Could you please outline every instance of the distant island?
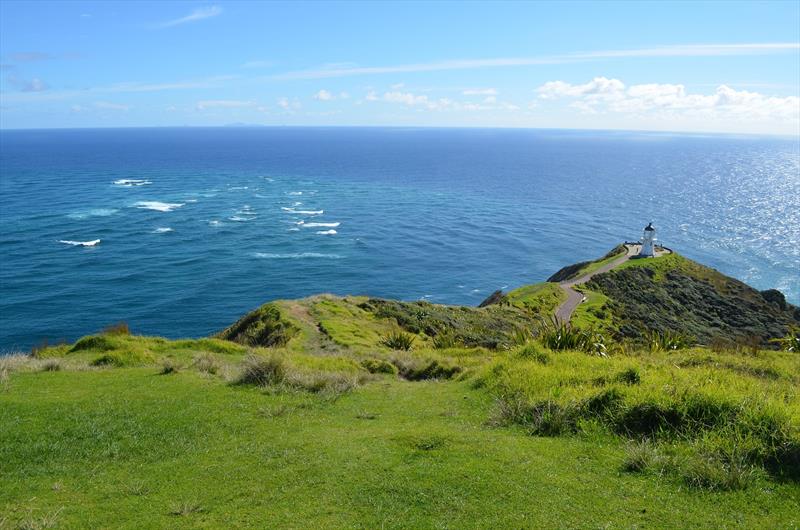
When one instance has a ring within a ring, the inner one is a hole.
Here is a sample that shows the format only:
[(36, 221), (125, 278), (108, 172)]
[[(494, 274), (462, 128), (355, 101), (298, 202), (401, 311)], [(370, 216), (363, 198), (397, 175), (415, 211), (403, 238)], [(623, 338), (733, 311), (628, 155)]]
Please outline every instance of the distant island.
[(675, 520), (682, 526), (792, 527), (798, 524), (797, 500), (800, 496), (800, 311), (775, 290), (759, 291), (668, 249), (653, 246), (653, 258), (636, 258), (643, 248), (637, 243), (619, 245), (597, 260), (565, 266), (544, 282), (493, 293), (478, 308), (326, 294), (295, 300), (275, 300), (255, 309), (211, 338), (175, 340), (135, 335), (123, 323), (74, 342), (0, 358), (0, 527), (108, 527), (127, 520), (146, 527), (234, 526), (239, 527), (424, 527), (663, 526)]

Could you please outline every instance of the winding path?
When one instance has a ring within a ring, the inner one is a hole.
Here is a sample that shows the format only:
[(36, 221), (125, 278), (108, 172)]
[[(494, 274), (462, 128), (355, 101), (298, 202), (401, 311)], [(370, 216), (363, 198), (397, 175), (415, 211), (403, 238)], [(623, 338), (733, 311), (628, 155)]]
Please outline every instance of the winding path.
[(575, 279), (559, 283), (559, 286), (568, 294), (568, 299), (557, 308), (555, 312), (555, 317), (559, 322), (568, 323), (573, 313), (580, 303), (584, 301), (584, 296), (579, 292), (573, 289), (574, 286), (583, 284), (589, 281), (593, 276), (607, 272), (617, 267), (639, 253), (640, 249), (640, 245), (632, 244), (625, 244), (627, 252), (622, 256), (604, 265), (598, 269)]

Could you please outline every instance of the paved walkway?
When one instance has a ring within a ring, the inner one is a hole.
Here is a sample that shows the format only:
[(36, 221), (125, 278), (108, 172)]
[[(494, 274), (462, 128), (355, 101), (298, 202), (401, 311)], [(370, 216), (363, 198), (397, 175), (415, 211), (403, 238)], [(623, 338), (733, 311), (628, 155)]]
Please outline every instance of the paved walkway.
[(584, 296), (579, 292), (573, 289), (574, 286), (588, 282), (593, 276), (607, 272), (617, 267), (639, 253), (641, 245), (629, 244), (625, 245), (628, 251), (624, 255), (606, 264), (594, 271), (572, 280), (562, 282), (558, 285), (568, 294), (568, 299), (557, 308), (555, 312), (555, 318), (560, 322), (568, 323), (573, 313), (580, 303), (584, 300)]

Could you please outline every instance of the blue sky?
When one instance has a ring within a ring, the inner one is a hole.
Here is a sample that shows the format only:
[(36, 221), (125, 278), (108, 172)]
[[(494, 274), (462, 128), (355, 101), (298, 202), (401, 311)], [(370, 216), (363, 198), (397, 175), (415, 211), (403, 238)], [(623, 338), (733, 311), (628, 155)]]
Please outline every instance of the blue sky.
[(0, 128), (222, 125), (235, 123), (273, 125), (376, 125), (600, 128), (780, 134), (800, 134), (800, 2), (719, 2), (403, 3), (131, 2), (14, 2), (0, 1)]

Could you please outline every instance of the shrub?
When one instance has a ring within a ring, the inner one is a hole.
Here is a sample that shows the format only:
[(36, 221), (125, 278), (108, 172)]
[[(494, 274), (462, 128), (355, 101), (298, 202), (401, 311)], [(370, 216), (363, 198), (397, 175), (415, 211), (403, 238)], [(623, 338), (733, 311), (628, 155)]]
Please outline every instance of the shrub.
[(284, 360), (278, 356), (264, 357), (250, 354), (246, 357), (242, 364), (242, 370), (235, 382), (242, 385), (254, 385), (263, 386), (282, 383), (286, 377), (287, 368)]
[(282, 346), (298, 333), (299, 329), (292, 323), (283, 319), (279, 308), (273, 304), (266, 304), (247, 314), (231, 326), (218, 334), (218, 338), (231, 341), (248, 346), (263, 346), (267, 347)]
[(398, 330), (390, 333), (381, 340), (381, 344), (394, 350), (401, 350), (406, 351), (410, 350), (416, 337), (414, 335)]
[(569, 322), (564, 322), (553, 317), (548, 320), (541, 319), (537, 331), (537, 337), (544, 346), (554, 351), (567, 350), (575, 350), (606, 357), (608, 348), (608, 339), (599, 331), (592, 329), (587, 330), (572, 327)]
[(773, 339), (769, 342), (777, 344), (782, 350), (792, 352), (800, 352), (800, 328), (794, 327), (789, 329), (789, 331), (786, 336), (782, 338)]
[(439, 349), (445, 349), (458, 347), (460, 345), (454, 334), (451, 332), (448, 331), (437, 334), (433, 339), (433, 344), (434, 348)]
[(695, 343), (695, 338), (686, 334), (673, 332), (668, 330), (662, 331), (650, 330), (645, 336), (646, 344), (650, 352), (656, 352), (673, 351), (690, 347)]
[(361, 366), (370, 373), (375, 374), (398, 374), (398, 368), (393, 364), (383, 359), (369, 358), (361, 361)]

